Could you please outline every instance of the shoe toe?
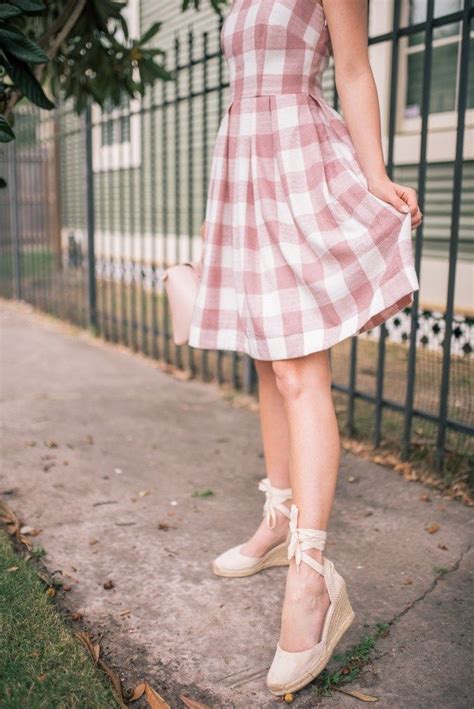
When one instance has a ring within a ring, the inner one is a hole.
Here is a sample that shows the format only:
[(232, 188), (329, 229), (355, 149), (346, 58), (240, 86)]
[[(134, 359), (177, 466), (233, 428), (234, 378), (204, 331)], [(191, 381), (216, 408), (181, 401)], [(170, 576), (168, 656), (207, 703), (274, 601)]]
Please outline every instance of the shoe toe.
[(214, 560), (214, 569), (223, 572), (233, 572), (243, 570), (249, 566), (249, 564), (252, 560), (248, 557), (244, 557), (240, 552), (242, 545), (239, 545), (224, 552)]
[(267, 687), (275, 694), (280, 695), (290, 691), (292, 684), (299, 681), (305, 674), (309, 673), (313, 659), (319, 650), (320, 644), (308, 650), (297, 652), (288, 652), (283, 650), (278, 646), (271, 666), (267, 676)]

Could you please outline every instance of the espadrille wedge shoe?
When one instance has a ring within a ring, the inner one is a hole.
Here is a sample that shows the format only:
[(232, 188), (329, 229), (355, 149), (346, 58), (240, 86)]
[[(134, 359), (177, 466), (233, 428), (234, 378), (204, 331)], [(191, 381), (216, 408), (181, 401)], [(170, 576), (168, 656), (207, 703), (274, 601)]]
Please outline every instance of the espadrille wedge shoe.
[[(258, 557), (251, 557), (241, 553), (242, 545), (231, 548), (216, 558), (213, 564), (213, 570), (216, 575), (227, 577), (241, 577), (253, 575), (264, 569), (275, 566), (285, 566), (289, 564), (287, 549), (288, 545), (288, 540), (270, 549), (265, 555)], [(267, 477), (259, 482), (259, 490), (265, 493), (266, 498), (263, 510), (263, 515), (269, 528), (274, 528), (276, 521), (276, 511), (280, 512), (289, 519), (290, 513), (283, 503), (292, 499), (292, 488), (281, 489), (273, 487)]]
[(354, 615), (348, 596), (344, 579), (337, 573), (332, 562), (325, 558), (322, 566), (304, 552), (310, 549), (325, 550), (326, 532), (319, 530), (297, 528), (298, 508), (293, 504), (291, 508), (290, 531), (291, 536), (288, 551), (290, 560), (294, 555), (297, 566), (304, 562), (324, 577), (330, 601), (330, 605), (326, 613), (320, 641), (310, 649), (299, 652), (289, 652), (282, 649), (279, 644), (267, 677), (267, 685), (271, 692), (278, 696), (297, 691), (309, 683), (322, 672), (329, 660), (336, 645), (353, 621)]

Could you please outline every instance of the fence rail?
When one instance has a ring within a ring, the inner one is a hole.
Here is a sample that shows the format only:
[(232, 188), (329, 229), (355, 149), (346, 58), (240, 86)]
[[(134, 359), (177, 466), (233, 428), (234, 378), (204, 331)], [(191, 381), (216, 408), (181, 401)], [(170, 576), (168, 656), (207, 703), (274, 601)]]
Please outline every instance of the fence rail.
[[(228, 86), (227, 71), (219, 46), (220, 25), (211, 32), (177, 37), (166, 61), (177, 77), (174, 82), (158, 84), (140, 100), (101, 112), (93, 107), (77, 118), (66, 104), (50, 115), (20, 104), (16, 120), (17, 141), (0, 154), (0, 174), (7, 176), (8, 188), (0, 191), (0, 295), (25, 300), (60, 317), (91, 328), (101, 336), (181, 368), (189, 368), (194, 375), (255, 393), (257, 380), (252, 359), (235, 352), (197, 350), (173, 346), (168, 308), (160, 277), (168, 264), (197, 258), (200, 248), (199, 227), (204, 217), (213, 138), (223, 114)], [(390, 438), (406, 458), (426, 449), (437, 469), (453, 469), (468, 455), (472, 444), (471, 392), (473, 319), (455, 312), (455, 295), (460, 231), (463, 217), (464, 124), (468, 103), (468, 73), (473, 9), (469, 0), (457, 12), (435, 17), (435, 0), (427, 0), (426, 20), (402, 27), (402, 0), (393, 0), (392, 31), (370, 38), (370, 45), (391, 45), (387, 170), (396, 180), (400, 167), (395, 161), (401, 46), (411, 35), (424, 38), (419, 153), (414, 158), (413, 174), (426, 224), (429, 220), (427, 184), (429, 179), (428, 143), (435, 29), (459, 23), (461, 40), (456, 112), (457, 120), (449, 231), (447, 301), (440, 313), (421, 308), (417, 292), (412, 306), (369, 334), (338, 344), (331, 352), (337, 410), (348, 433), (370, 436), (377, 447)], [(415, 263), (420, 274), (426, 226), (422, 223), (414, 236)], [(331, 69), (325, 82), (325, 94), (338, 107)]]

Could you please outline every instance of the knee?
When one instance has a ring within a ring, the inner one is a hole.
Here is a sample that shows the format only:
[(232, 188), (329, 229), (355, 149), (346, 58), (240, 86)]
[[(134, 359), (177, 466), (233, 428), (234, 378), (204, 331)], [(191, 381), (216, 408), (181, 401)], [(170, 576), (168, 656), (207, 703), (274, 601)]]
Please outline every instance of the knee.
[(272, 367), (275, 378), (276, 385), (278, 390), (284, 399), (289, 400), (294, 400), (300, 397), (304, 389), (304, 378), (303, 371), (290, 360), (279, 360), (272, 362)]

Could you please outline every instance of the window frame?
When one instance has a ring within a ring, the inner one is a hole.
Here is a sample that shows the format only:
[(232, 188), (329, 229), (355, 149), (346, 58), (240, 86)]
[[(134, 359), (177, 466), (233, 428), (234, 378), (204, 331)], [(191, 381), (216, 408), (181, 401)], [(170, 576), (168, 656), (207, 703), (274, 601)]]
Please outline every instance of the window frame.
[[(398, 125), (397, 132), (404, 134), (417, 134), (421, 131), (422, 116), (406, 117), (405, 112), (407, 107), (406, 100), (406, 93), (408, 81), (408, 59), (411, 54), (425, 52), (425, 43), (409, 46), (408, 37), (403, 37), (400, 41), (400, 56), (401, 54), (398, 111)], [(430, 130), (438, 130), (455, 129), (457, 124), (457, 112), (455, 108), (451, 111), (430, 113), (429, 118)], [(462, 34), (460, 33), (444, 37), (433, 38), (433, 48), (456, 43), (460, 46)], [(404, 0), (402, 11), (402, 27), (408, 26), (409, 20), (409, 0)], [(458, 51), (457, 60), (455, 106), (457, 106), (460, 72), (460, 51)], [(466, 108), (466, 127), (474, 126), (474, 108)], [(471, 29), (470, 37), (474, 40), (474, 29)]]

